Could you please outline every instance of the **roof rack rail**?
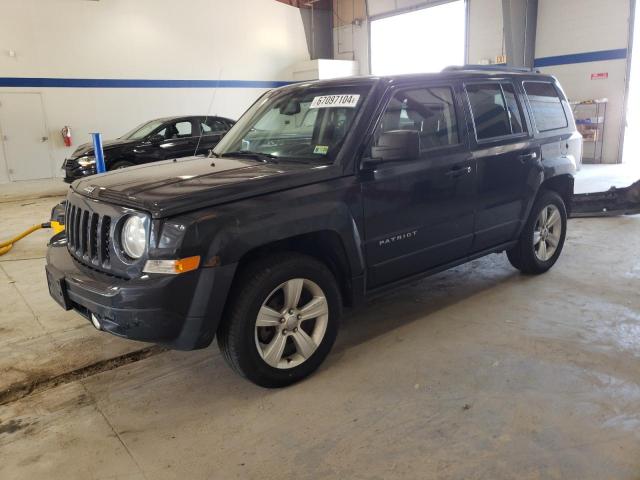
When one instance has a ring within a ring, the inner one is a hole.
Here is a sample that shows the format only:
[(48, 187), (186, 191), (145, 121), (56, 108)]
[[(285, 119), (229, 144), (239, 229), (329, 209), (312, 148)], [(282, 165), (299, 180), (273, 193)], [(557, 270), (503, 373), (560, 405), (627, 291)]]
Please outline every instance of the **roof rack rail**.
[(538, 69), (526, 67), (518, 67), (503, 65), (494, 65), (467, 64), (462, 66), (450, 66), (446, 67), (441, 71), (446, 72), (456, 71), (479, 70), (508, 72), (537, 73), (541, 73)]

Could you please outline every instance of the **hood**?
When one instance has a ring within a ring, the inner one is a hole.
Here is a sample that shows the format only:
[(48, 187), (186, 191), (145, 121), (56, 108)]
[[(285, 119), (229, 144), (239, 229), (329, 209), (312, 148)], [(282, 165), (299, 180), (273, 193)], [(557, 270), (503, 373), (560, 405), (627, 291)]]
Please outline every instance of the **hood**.
[[(79, 146), (77, 148), (71, 156), (70, 158), (78, 158), (85, 155), (93, 155), (94, 152), (93, 143), (89, 142), (91, 143), (86, 143)], [(117, 139), (111, 140), (103, 141), (103, 150), (108, 150), (132, 142), (132, 140)]]
[(74, 191), (84, 196), (107, 202), (149, 211), (155, 219), (232, 201), (304, 185), (337, 176), (338, 168), (332, 165), (309, 163), (262, 163), (250, 159), (226, 158), (187, 157), (182, 159), (157, 162), (104, 173), (74, 182), (72, 186)]

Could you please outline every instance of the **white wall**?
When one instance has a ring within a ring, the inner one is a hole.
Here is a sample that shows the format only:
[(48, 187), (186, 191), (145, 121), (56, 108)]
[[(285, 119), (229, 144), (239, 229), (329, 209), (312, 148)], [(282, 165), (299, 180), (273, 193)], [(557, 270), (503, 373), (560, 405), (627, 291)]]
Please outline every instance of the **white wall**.
[(502, 7), (502, 0), (468, 0), (469, 8), (468, 6), (467, 59), (467, 63), (472, 64), (476, 64), (488, 60), (495, 64), (497, 56), (504, 54), (503, 16)]
[[(289, 80), (290, 65), (309, 59), (304, 31), (299, 10), (272, 0), (103, 0), (98, 2), (81, 0), (0, 0), (0, 77), (90, 78), (105, 79), (264, 80)], [(89, 141), (89, 132), (100, 131), (105, 138), (116, 137), (145, 120), (164, 115), (206, 113), (212, 98), (212, 89), (186, 88), (10, 88), (0, 86), (0, 92), (42, 91), (46, 119), (51, 139), (51, 162), (58, 174), (61, 162), (76, 147), (64, 148), (59, 132), (64, 125), (71, 125), (75, 145)], [(265, 89), (247, 88), (219, 88), (210, 113), (236, 118)], [(8, 180), (6, 163), (0, 150), (0, 182)], [(9, 49), (16, 52), (15, 58), (8, 55)]]
[[(536, 58), (627, 48), (630, 7), (629, 0), (539, 0), (536, 42)], [(543, 72), (555, 75), (560, 81), (570, 99), (578, 101), (590, 99), (605, 98), (609, 99), (605, 128), (604, 163), (616, 163), (620, 156), (619, 142), (623, 126), (623, 111), (627, 64), (626, 59), (613, 60), (552, 66), (541, 68)], [(605, 73), (609, 75), (608, 80), (591, 80), (591, 73)]]
[(329, 79), (353, 76), (359, 74), (359, 65), (357, 61), (350, 60), (328, 59), (316, 59), (302, 62), (293, 66), (291, 76), (294, 81), (304, 81)]

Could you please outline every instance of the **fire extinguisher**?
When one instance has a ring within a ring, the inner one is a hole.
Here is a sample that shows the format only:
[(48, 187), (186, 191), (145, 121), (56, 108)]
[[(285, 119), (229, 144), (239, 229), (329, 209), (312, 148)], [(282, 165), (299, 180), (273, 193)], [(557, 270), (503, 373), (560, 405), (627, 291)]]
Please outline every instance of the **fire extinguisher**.
[(69, 126), (64, 126), (61, 131), (61, 134), (63, 138), (64, 143), (66, 147), (70, 147), (72, 144), (72, 139), (71, 130)]

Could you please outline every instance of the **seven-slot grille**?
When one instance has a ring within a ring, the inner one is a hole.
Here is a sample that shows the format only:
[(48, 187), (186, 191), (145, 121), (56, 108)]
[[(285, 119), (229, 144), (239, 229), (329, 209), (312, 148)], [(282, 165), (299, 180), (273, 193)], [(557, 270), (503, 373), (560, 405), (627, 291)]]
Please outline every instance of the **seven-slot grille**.
[(110, 256), (111, 226), (112, 220), (110, 216), (98, 214), (89, 210), (85, 210), (68, 202), (66, 207), (65, 218), (65, 226), (67, 234), (67, 242), (70, 253), (76, 258), (85, 262), (106, 268), (110, 267), (111, 260)]

